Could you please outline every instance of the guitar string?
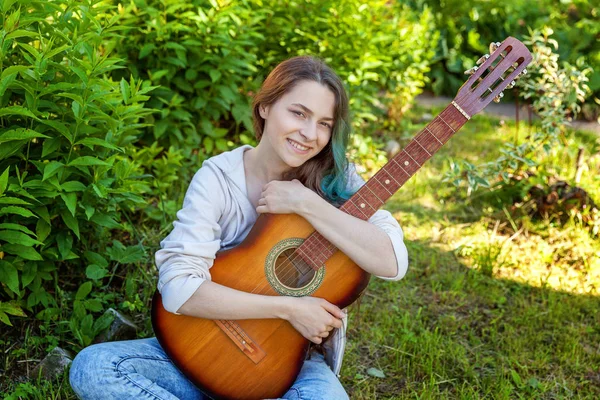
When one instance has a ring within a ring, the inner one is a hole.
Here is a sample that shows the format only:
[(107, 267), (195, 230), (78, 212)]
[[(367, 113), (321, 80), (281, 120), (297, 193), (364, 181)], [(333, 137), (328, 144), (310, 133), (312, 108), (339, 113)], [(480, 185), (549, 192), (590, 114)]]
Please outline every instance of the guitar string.
[[(287, 264), (283, 267), (290, 271), (282, 277), (278, 277), (278, 281), (285, 281), (292, 277), (292, 276), (298, 271), (292, 268), (289, 268), (290, 264), (293, 265), (297, 265), (293, 262), (299, 258), (306, 262), (301, 256), (294, 256), (299, 248), (298, 246), (292, 255), (295, 258), (290, 259), (290, 256), (286, 256), (287, 260), (286, 259)], [(280, 293), (274, 290), (267, 279), (266, 282), (262, 282), (262, 287), (260, 282), (250, 293), (255, 294), (266, 294), (262, 290), (269, 288), (273, 289), (276, 293)], [(423, 147), (417, 140), (421, 135), (421, 134), (427, 130), (439, 143), (443, 144), (428, 128), (429, 124), (424, 128), (415, 136), (414, 140), (422, 147)], [(456, 132), (444, 119), (440, 114), (433, 119), (432, 122), (439, 118), (454, 134)], [(415, 173), (409, 174), (393, 157), (391, 161), (392, 161), (399, 167), (400, 167), (403, 172), (407, 174), (409, 178)], [(420, 164), (403, 148), (402, 152), (406, 153), (420, 168), (427, 159)], [(399, 187), (407, 181), (400, 183), (390, 174), (388, 174), (396, 183)], [(297, 279), (302, 280), (310, 271), (305, 272), (307, 273), (301, 273)], [(358, 206), (350, 199), (349, 199), (355, 207), (359, 211), (366, 217), (366, 216)], [(320, 255), (324, 256), (326, 260), (329, 258), (324, 255), (322, 251), (320, 251), (321, 247), (316, 250), (319, 250)], [(390, 193), (385, 186), (381, 185), (381, 182), (377, 179), (378, 183), (383, 187), (392, 195), (394, 193)], [(362, 197), (358, 191), (356, 192), (362, 199)], [(310, 248), (306, 250), (314, 251), (316, 249), (310, 249)], [(319, 239), (316, 240), (320, 243), (323, 244)], [(322, 264), (319, 269), (325, 267)], [(431, 156), (427, 150), (425, 151)], [(297, 289), (303, 289), (301, 288), (294, 288)], [(370, 205), (367, 201), (366, 203)], [(365, 184), (363, 187), (367, 185)], [(353, 214), (347, 213), (351, 215)], [(312, 267), (309, 269), (313, 269)], [(315, 273), (319, 271), (317, 270)], [(257, 290), (258, 288), (258, 292), (256, 292)], [(369, 190), (373, 193), (370, 189)], [(310, 260), (313, 261), (315, 260)]]

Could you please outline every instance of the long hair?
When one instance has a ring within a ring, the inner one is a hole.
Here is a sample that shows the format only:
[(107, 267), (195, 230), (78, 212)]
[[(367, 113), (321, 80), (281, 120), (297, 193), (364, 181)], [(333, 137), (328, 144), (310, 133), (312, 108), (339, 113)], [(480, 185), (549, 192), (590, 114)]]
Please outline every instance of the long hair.
[(300, 82), (306, 80), (314, 81), (328, 87), (335, 96), (334, 119), (332, 134), (330, 140), (321, 152), (298, 167), (292, 169), (283, 175), (283, 180), (297, 179), (320, 196), (338, 208), (355, 192), (347, 190), (346, 172), (348, 165), (346, 154), (351, 128), (348, 97), (342, 81), (334, 71), (322, 60), (313, 56), (306, 55), (293, 57), (282, 62), (276, 66), (266, 78), (261, 88), (253, 98), (252, 111), (253, 125), (256, 139), (260, 141), (262, 137), (265, 123), (259, 112), (259, 106), (270, 106)]

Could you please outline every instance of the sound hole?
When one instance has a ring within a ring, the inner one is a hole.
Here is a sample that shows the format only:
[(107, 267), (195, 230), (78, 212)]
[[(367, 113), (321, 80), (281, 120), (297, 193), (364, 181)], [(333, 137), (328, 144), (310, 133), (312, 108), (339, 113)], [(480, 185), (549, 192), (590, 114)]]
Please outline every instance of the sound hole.
[(275, 276), (280, 283), (286, 287), (296, 289), (305, 287), (310, 283), (316, 273), (309, 264), (304, 261), (301, 257), (294, 253), (295, 249), (291, 248), (283, 251), (277, 258), (275, 262)]

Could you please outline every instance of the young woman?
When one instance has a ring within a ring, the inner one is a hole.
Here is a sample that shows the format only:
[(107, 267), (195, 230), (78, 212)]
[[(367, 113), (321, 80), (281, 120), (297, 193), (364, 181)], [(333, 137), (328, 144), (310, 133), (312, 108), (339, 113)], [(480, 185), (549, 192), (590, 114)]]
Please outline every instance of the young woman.
[[(332, 333), (337, 339), (331, 349), (334, 354), (326, 357), (320, 352), (311, 350), (296, 381), (283, 398), (288, 399), (343, 399), (348, 397), (337, 377), (341, 364), (345, 332), (345, 312), (324, 299), (313, 297), (265, 296), (238, 291), (210, 281), (210, 270), (218, 251), (229, 249), (241, 243), (261, 213), (298, 213), (328, 240), (366, 271), (386, 280), (400, 280), (407, 271), (408, 258), (401, 228), (388, 211), (379, 210), (366, 222), (343, 212), (338, 208), (365, 183), (345, 157), (350, 127), (347, 96), (341, 80), (322, 60), (309, 56), (300, 56), (283, 61), (268, 76), (253, 101), (253, 120), (258, 146), (245, 145), (206, 160), (193, 178), (172, 231), (161, 243), (161, 249), (154, 254), (159, 271), (158, 289), (161, 293), (164, 307), (169, 312), (210, 319), (284, 318), (307, 339), (318, 345)], [(85, 399), (147, 398), (152, 399), (202, 399), (207, 397), (174, 366), (155, 338), (103, 343), (85, 348), (73, 361), (70, 374), (71, 385), (79, 397)]]

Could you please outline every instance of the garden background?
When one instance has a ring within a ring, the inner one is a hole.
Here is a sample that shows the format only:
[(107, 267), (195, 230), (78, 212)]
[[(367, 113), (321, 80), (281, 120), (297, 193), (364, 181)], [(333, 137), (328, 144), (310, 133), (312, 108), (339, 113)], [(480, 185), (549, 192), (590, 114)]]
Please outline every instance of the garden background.
[(402, 147), (442, 109), (415, 105), (415, 97), (424, 91), (452, 97), (489, 44), (513, 36), (525, 42), (535, 56), (529, 71), (501, 101), (508, 104), (527, 104), (534, 118), (504, 119), (478, 114), (383, 207), (392, 212), (403, 228), (410, 259), (409, 273), (400, 283), (372, 280), (359, 309), (351, 309), (348, 345), (340, 379), (353, 399), (395, 398), (598, 398), (600, 391), (600, 217), (596, 203), (600, 197), (600, 141), (597, 133), (571, 129), (568, 122), (576, 118), (597, 121), (600, 107), (600, 7), (593, 1), (411, 1), (133, 0), (129, 1), (3, 0), (0, 39), (0, 390), (6, 398), (74, 398), (65, 372), (50, 377), (34, 367), (57, 346), (73, 355), (95, 341), (104, 340), (117, 312), (129, 316), (137, 328), (132, 337), (152, 336), (149, 308), (158, 275), (152, 259), (161, 239), (168, 234), (192, 176), (205, 159), (243, 144), (256, 145), (250, 118), (250, 101), (266, 75), (279, 62), (294, 55), (311, 54), (321, 57), (342, 76), (350, 96), (354, 131), (348, 155), (366, 180), (385, 164), (396, 143)]

